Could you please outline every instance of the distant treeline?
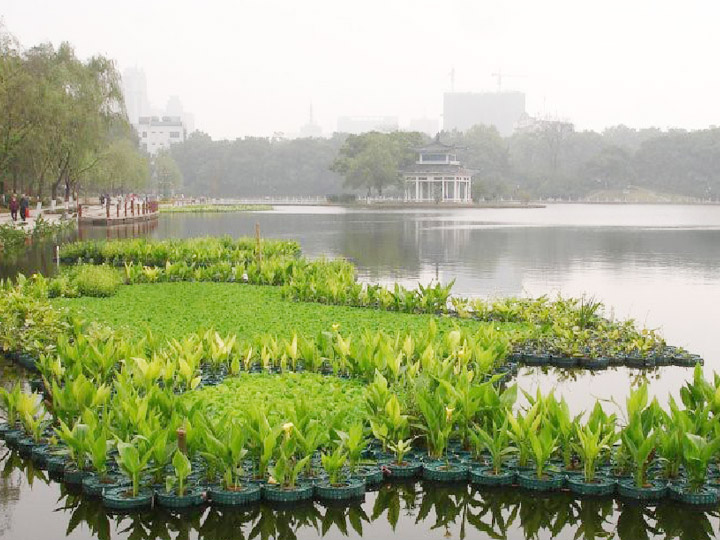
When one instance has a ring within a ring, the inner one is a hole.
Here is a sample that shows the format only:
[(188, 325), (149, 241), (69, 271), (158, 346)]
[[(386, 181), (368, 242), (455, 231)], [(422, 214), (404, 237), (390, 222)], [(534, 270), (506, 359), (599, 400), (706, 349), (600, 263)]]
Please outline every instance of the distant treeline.
[[(620, 192), (632, 186), (665, 193), (717, 200), (720, 193), (720, 128), (695, 131), (646, 129), (638, 130), (622, 126), (609, 128), (602, 132), (574, 131), (572, 124), (547, 120), (504, 139), (492, 127), (476, 126), (464, 133), (446, 132), (441, 134), (441, 142), (459, 146), (458, 155), (465, 165), (475, 171), (473, 193), (476, 198), (583, 198), (598, 192)], [(368, 134), (357, 136), (337, 134), (330, 138), (309, 138), (286, 140), (251, 137), (229, 141), (213, 141), (207, 134), (195, 133), (184, 142), (173, 147), (172, 153), (184, 176), (184, 191), (189, 194), (215, 196), (267, 196), (326, 195), (349, 191), (361, 194), (371, 191), (392, 195), (395, 178), (379, 183), (372, 163), (388, 164), (388, 159), (396, 159), (392, 166), (402, 167), (407, 155), (383, 152), (383, 139), (387, 148), (396, 148), (399, 143), (411, 146), (430, 139), (419, 134)], [(368, 178), (364, 186), (359, 182), (357, 169), (352, 175), (341, 166), (348, 155), (356, 155), (361, 164), (367, 162)]]
[(590, 131), (575, 132), (571, 124), (560, 122), (537, 122), (533, 128), (504, 139), (492, 128), (478, 125), (464, 133), (448, 133), (443, 142), (456, 144), (466, 149), (457, 152), (467, 166), (478, 171), (475, 176), (474, 195), (492, 198), (519, 194), (532, 197), (583, 198), (600, 191), (619, 192), (631, 186), (643, 188), (657, 192), (717, 200), (720, 193), (720, 128), (696, 131), (647, 129), (635, 130), (622, 125), (609, 128), (601, 133)]
[(330, 139), (316, 138), (305, 138), (290, 140), (281, 140), (257, 137), (247, 137), (242, 139), (214, 141), (206, 134), (194, 131), (185, 142), (173, 145), (172, 154), (182, 173), (184, 184), (182, 190), (187, 195), (222, 197), (286, 196), (325, 195), (342, 191), (342, 177), (329, 169), (346, 137), (337, 135)]

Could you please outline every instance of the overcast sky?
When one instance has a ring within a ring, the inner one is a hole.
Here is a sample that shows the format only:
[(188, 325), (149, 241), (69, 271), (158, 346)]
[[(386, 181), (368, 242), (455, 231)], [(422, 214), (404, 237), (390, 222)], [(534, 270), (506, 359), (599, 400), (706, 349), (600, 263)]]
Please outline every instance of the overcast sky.
[(307, 119), (311, 101), (317, 121), (326, 133), (334, 131), (339, 115), (398, 115), (401, 126), (418, 117), (441, 118), (443, 92), (450, 89), (450, 71), (454, 67), (456, 91), (491, 91), (497, 88), (492, 72), (503, 70), (503, 88), (526, 91), (528, 113), (569, 119), (580, 129), (600, 130), (609, 125), (703, 128), (720, 123), (720, 2), (685, 0), (562, 1), (398, 0), (288, 0), (184, 1), (128, 0), (113, 2), (98, 0), (3, 0), (0, 9), (6, 28), (27, 47), (43, 41), (71, 41), (81, 58), (100, 53), (116, 59), (120, 69), (135, 65), (145, 70), (151, 104), (163, 108), (170, 95), (178, 95), (187, 111), (194, 112), (196, 127), (216, 138), (296, 132)]

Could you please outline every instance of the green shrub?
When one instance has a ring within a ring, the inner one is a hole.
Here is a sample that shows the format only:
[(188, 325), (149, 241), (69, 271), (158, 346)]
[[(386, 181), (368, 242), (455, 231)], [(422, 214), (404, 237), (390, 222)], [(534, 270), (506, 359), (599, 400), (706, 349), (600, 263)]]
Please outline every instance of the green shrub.
[(119, 272), (115, 269), (108, 266), (98, 266), (89, 265), (79, 267), (74, 273), (72, 280), (80, 296), (107, 297), (115, 295), (122, 284), (122, 280)]
[(48, 297), (50, 298), (65, 297), (72, 298), (80, 296), (77, 285), (68, 274), (62, 274), (48, 281)]

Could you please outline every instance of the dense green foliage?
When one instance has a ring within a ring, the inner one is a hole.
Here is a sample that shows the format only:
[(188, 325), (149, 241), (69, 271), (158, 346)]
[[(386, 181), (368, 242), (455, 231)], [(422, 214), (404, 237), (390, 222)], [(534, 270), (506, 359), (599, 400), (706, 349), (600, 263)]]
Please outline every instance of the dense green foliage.
[[(424, 330), (435, 317), (431, 315), (396, 314), (377, 310), (358, 309), (344, 306), (323, 306), (312, 303), (293, 302), (284, 299), (279, 289), (260, 286), (201, 282), (197, 283), (169, 283), (141, 284), (121, 288), (116, 296), (105, 299), (85, 298), (53, 301), (54, 305), (69, 307), (81, 317), (103, 323), (115, 328), (125, 328), (137, 337), (141, 337), (147, 327), (159, 336), (180, 338), (188, 334), (211, 326), (223, 333), (235, 333), (245, 336), (265, 333), (287, 335), (295, 331), (303, 335), (315, 335), (330, 328), (334, 324), (338, 324), (342, 332), (381, 331), (392, 333), (403, 330), (410, 331)], [(437, 320), (440, 331), (444, 333), (456, 324), (469, 329), (479, 328), (487, 325), (473, 321), (456, 321), (446, 318)], [(508, 328), (515, 328), (520, 325), (501, 325)]]
[[(121, 266), (127, 263), (134, 263), (144, 266), (164, 266), (168, 263), (180, 262), (200, 265), (217, 262), (232, 263), (256, 260), (258, 253), (258, 242), (251, 238), (242, 238), (234, 239), (226, 236), (189, 239), (150, 240), (144, 239), (117, 240), (112, 242), (96, 241), (75, 242), (62, 246), (61, 259), (64, 263), (89, 262), (96, 264), (106, 263)], [(260, 256), (267, 259), (298, 255), (301, 249), (297, 242), (287, 241), (260, 240)]]
[(163, 149), (157, 153), (153, 161), (153, 172), (154, 186), (159, 195), (166, 199), (173, 195), (175, 190), (181, 187), (183, 180), (183, 175), (175, 160), (167, 149)]
[(0, 182), (4, 183), (4, 192), (28, 193), (40, 197), (66, 195), (78, 191), (96, 192), (101, 189), (142, 187), (149, 178), (148, 164), (132, 139), (129, 125), (125, 116), (119, 75), (112, 61), (99, 55), (84, 61), (77, 58), (73, 49), (68, 43), (62, 43), (57, 49), (51, 44), (44, 44), (25, 50), (0, 27), (0, 109), (3, 113), (0, 123)]
[(339, 417), (343, 423), (352, 424), (362, 418), (364, 385), (358, 381), (313, 373), (290, 373), (275, 374), (242, 372), (236, 377), (226, 379), (224, 383), (185, 394), (183, 400), (190, 405), (198, 404), (210, 417), (220, 417), (228, 415), (245, 421), (254, 406), (264, 409), (273, 423), (291, 418), (303, 407), (309, 409), (310, 418), (315, 419), (326, 426), (338, 423), (332, 417)]
[(532, 129), (518, 132), (508, 138), (502, 138), (493, 127), (476, 126), (464, 133), (445, 133), (442, 141), (460, 146), (458, 157), (469, 167), (478, 171), (474, 178), (473, 196), (486, 198), (509, 197), (519, 198), (526, 197), (580, 198), (605, 193), (609, 196), (613, 193), (620, 197), (630, 185), (662, 193), (677, 194), (704, 199), (716, 200), (720, 191), (720, 177), (715, 166), (720, 155), (720, 129), (714, 128), (698, 131), (646, 129), (637, 130), (621, 125), (608, 128), (602, 132), (576, 131), (572, 124), (556, 121), (538, 121)]
[(172, 155), (178, 164), (184, 178), (184, 194), (215, 197), (231, 197), (323, 195), (340, 192), (341, 177), (329, 169), (345, 137), (340, 135), (327, 139), (317, 138), (282, 140), (258, 137), (247, 137), (230, 141), (213, 141), (207, 134), (196, 132), (188, 136), (187, 141), (172, 146)]
[[(550, 394), (526, 395), (527, 407), (516, 407), (516, 389), (497, 387), (491, 373), (502, 353), (496, 349), (499, 334), (453, 331), (440, 338), (433, 330), (388, 340), (371, 332), (360, 336), (361, 348), (353, 348), (354, 339), (333, 329), (309, 346), (295, 335), (278, 347), (265, 337), (258, 357), (253, 346), (211, 331), (168, 342), (149, 335), (139, 340), (125, 341), (110, 330), (66, 319), (43, 300), (47, 285), (40, 277), (5, 289), (1, 302), (0, 337), (5, 350), (17, 351), (20, 344), (12, 341), (12, 331), (28, 332), (28, 316), (41, 325), (43, 348), (37, 362), (51, 401), (56, 437), (68, 447), (68, 466), (82, 470), (93, 466), (103, 475), (109, 447), (117, 441), (119, 469), (131, 479), (136, 494), (144, 473), (162, 472), (172, 463), (182, 486), (185, 476), (175, 449), (178, 429), (185, 433), (185, 445), (194, 467), (201, 462), (205, 475), (192, 482), (214, 482), (220, 474), (228, 486), (249, 480), (247, 473), (237, 473), (241, 454), (249, 456), (253, 477), (263, 479), (269, 474), (288, 489), (303, 478), (313, 478), (320, 464), (336, 479), (353, 472), (343, 466), (365, 437), (378, 446), (371, 458), (402, 467), (406, 459), (445, 460), (481, 468), (492, 462), (494, 471), (503, 471), (502, 453), (516, 453), (519, 475), (531, 470), (539, 480), (557, 473), (551, 459), (559, 460), (564, 475), (582, 466), (588, 484), (599, 472), (631, 480), (636, 489), (644, 489), (648, 482), (672, 482), (690, 494), (705, 488), (709, 465), (720, 449), (717, 433), (720, 416), (720, 377), (707, 381), (698, 365), (694, 378), (681, 392), (682, 406), (671, 399), (668, 411), (649, 399), (646, 385), (631, 392), (622, 416), (608, 415), (598, 403), (588, 414), (572, 418), (566, 403)], [(20, 429), (38, 445), (47, 445), (44, 408), (39, 396), (14, 390), (0, 392), (0, 402), (8, 418), (18, 418)], [(336, 382), (327, 376), (289, 373), (303, 366), (356, 377), (365, 382)], [(494, 437), (484, 436), (499, 429), (507, 433), (505, 450), (494, 447)], [(226, 373), (234, 378), (220, 388), (197, 390), (204, 381), (211, 385)], [(37, 320), (38, 305), (58, 315)], [(387, 354), (366, 356), (367, 347), (380, 353), (383, 347), (396, 347)], [(472, 449), (471, 458), (462, 457), (462, 448)], [(319, 352), (322, 363), (311, 360)]]
[(79, 295), (93, 297), (107, 297), (115, 295), (122, 284), (122, 278), (118, 271), (112, 267), (91, 265), (84, 265), (72, 270), (69, 276), (72, 284), (76, 287)]
[(572, 299), (556, 298), (482, 300), (450, 296), (453, 283), (445, 285), (438, 283), (411, 289), (396, 284), (391, 288), (376, 284), (364, 284), (357, 281), (354, 265), (342, 259), (309, 261), (297, 256), (300, 247), (291, 242), (261, 241), (259, 253), (257, 240), (224, 238), (158, 242), (139, 240), (105, 243), (79, 243), (68, 246), (61, 256), (65, 261), (109, 262), (116, 265), (124, 264), (124, 280), (129, 284), (185, 281), (247, 283), (259, 285), (282, 285), (284, 297), (298, 301), (370, 308), (416, 314), (450, 314), (461, 320), (476, 320), (488, 322), (515, 322), (525, 325), (525, 331), (512, 333), (516, 354), (529, 357), (544, 355), (537, 362), (547, 363), (550, 356), (564, 359), (566, 364), (617, 363), (645, 366), (677, 362), (694, 365), (697, 360), (685, 351), (669, 347), (655, 331), (637, 328), (634, 321), (615, 321), (602, 316), (602, 304), (590, 298)]
[[(641, 490), (653, 483), (691, 494), (705, 493), (710, 465), (720, 453), (720, 376), (708, 382), (698, 364), (693, 379), (681, 390), (681, 404), (670, 398), (667, 410), (649, 399), (645, 384), (631, 391), (621, 415), (608, 414), (599, 403), (590, 411), (573, 417), (566, 402), (550, 394), (525, 395), (525, 405), (518, 405), (516, 387), (501, 384), (513, 371), (505, 363), (511, 340), (533, 329), (561, 336), (570, 326), (575, 334), (608, 322), (598, 315), (599, 304), (585, 300), (511, 300), (495, 304), (455, 300), (455, 317), (437, 317), (438, 303), (404, 299), (402, 311), (432, 311), (424, 315), (290, 301), (276, 288), (214, 283), (148, 284), (122, 288), (117, 296), (105, 299), (46, 300), (54, 282), (38, 276), (4, 284), (0, 302), (0, 346), (21, 361), (30, 362), (40, 371), (52, 420), (39, 395), (14, 390), (0, 392), (0, 404), (16, 428), (34, 445), (47, 449), (52, 433), (67, 450), (66, 470), (90, 471), (110, 479), (120, 471), (132, 482), (131, 493), (138, 494), (143, 481), (157, 487), (166, 471), (174, 471), (166, 485), (178, 493), (221, 481), (227, 490), (251, 481), (277, 483), (283, 490), (319, 478), (321, 467), (335, 484), (355, 473), (360, 458), (398, 470), (420, 460), (428, 467), (467, 467), (497, 475), (506, 470), (537, 482), (582, 471), (589, 486), (598, 478), (620, 478), (621, 486)], [(115, 254), (152, 257), (152, 246), (125, 243)], [(72, 272), (120, 273), (114, 268), (78, 266)], [(189, 254), (181, 244), (170, 244), (161, 250), (182, 257)], [(322, 261), (318, 267), (301, 265), (301, 271), (330, 276)], [(111, 447), (117, 446), (117, 468), (107, 467)], [(77, 302), (88, 311), (60, 309), (56, 306)], [(384, 293), (399, 300), (408, 294), (400, 289)], [(123, 312), (130, 329), (109, 314)], [(293, 244), (277, 244), (277, 259)], [(82, 245), (83, 249), (102, 253), (101, 246)], [(335, 286), (346, 287), (355, 281), (342, 279)], [(488, 323), (464, 315), (467, 310)], [(77, 313), (94, 321), (83, 323)], [(227, 251), (238, 244), (221, 245)]]
[(340, 149), (337, 157), (330, 168), (344, 176), (346, 187), (358, 189), (366, 189), (369, 196), (375, 190), (379, 196), (383, 194), (383, 189), (393, 186), (397, 186), (400, 180), (400, 170), (414, 163), (416, 156), (414, 148), (420, 146), (424, 139), (422, 134), (415, 132), (403, 132), (402, 131), (387, 133), (372, 132), (359, 135), (349, 135)]

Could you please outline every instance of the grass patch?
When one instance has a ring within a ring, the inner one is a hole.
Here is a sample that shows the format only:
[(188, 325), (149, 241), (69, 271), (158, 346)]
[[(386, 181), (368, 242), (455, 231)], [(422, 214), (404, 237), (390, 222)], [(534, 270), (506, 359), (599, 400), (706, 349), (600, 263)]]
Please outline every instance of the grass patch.
[(272, 424), (292, 418), (305, 406), (309, 415), (320, 420), (326, 420), (328, 415), (341, 419), (343, 424), (350, 424), (354, 421), (363, 418), (364, 384), (360, 381), (340, 378), (312, 373), (254, 374), (242, 373), (238, 376), (228, 379), (220, 385), (208, 387), (185, 394), (182, 399), (188, 404), (203, 403), (205, 412), (211, 417), (229, 414), (237, 418), (245, 418), (251, 408), (256, 407), (267, 412)]
[(406, 314), (366, 308), (358, 308), (291, 301), (283, 299), (280, 288), (228, 283), (196, 282), (141, 284), (121, 287), (115, 296), (107, 298), (58, 298), (51, 300), (54, 305), (68, 307), (80, 316), (117, 328), (125, 328), (131, 335), (139, 337), (149, 328), (156, 334), (168, 338), (181, 338), (188, 334), (213, 327), (222, 334), (234, 333), (244, 337), (267, 333), (288, 336), (295, 330), (302, 335), (313, 335), (330, 329), (331, 325), (339, 324), (342, 332), (359, 332), (366, 329), (374, 331), (381, 330), (387, 332), (425, 330), (431, 319), (435, 319), (441, 332), (447, 331), (458, 325), (472, 329), (491, 324), (510, 331), (521, 328), (523, 325), (490, 323), (429, 315)]

